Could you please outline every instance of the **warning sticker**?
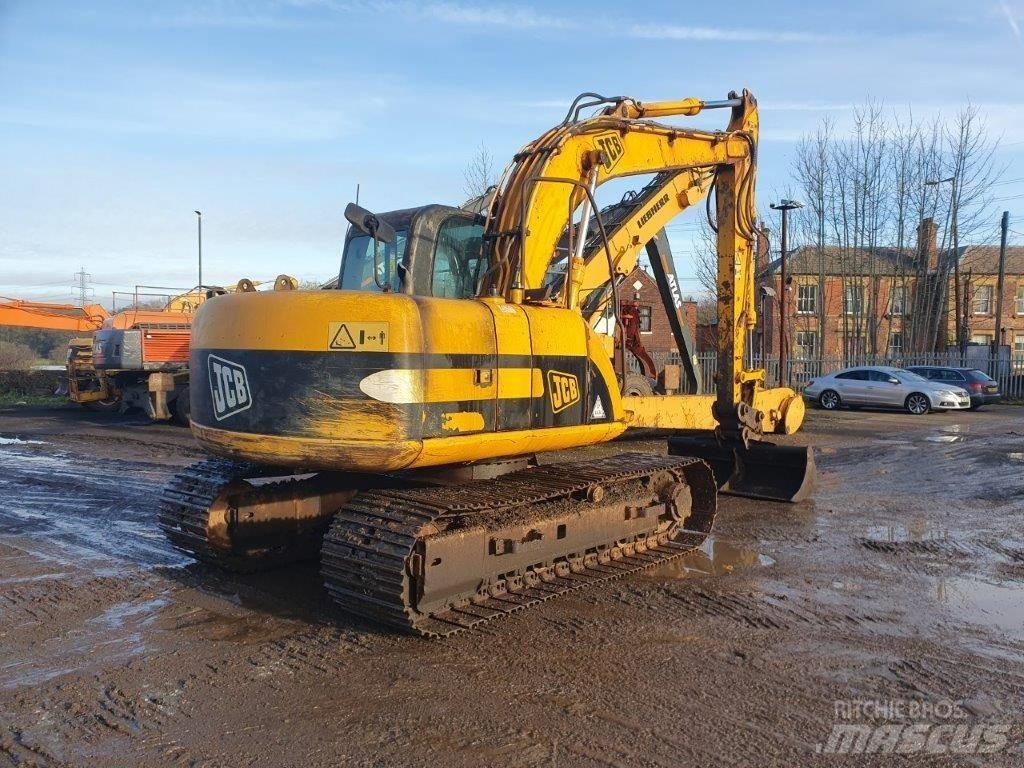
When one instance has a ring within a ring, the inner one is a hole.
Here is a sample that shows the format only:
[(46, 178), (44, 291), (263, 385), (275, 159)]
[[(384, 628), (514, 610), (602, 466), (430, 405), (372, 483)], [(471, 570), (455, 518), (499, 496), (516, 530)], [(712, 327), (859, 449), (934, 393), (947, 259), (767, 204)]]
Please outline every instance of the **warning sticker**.
[(329, 322), (328, 349), (332, 351), (389, 351), (390, 335), (388, 322), (350, 322)]

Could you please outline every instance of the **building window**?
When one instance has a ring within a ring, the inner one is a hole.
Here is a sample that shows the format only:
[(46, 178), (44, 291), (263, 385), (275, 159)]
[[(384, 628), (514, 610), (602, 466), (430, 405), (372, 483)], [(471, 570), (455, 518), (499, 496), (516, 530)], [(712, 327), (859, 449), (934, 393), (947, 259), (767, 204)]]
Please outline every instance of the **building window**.
[(1024, 315), (1024, 285), (1018, 287), (1016, 298), (1016, 313), (1020, 315)]
[(1024, 335), (1016, 335), (1014, 338), (1014, 355), (1024, 355)]
[(991, 314), (993, 289), (991, 285), (976, 286), (973, 301), (973, 313), (976, 315), (986, 315)]
[(803, 331), (797, 331), (795, 334), (794, 354), (796, 358), (805, 359), (815, 359), (817, 356), (817, 332), (812, 330), (807, 330)]
[(641, 333), (652, 333), (652, 308), (649, 306), (638, 306), (639, 329)]
[(817, 290), (818, 286), (814, 284), (799, 284), (797, 287), (797, 314), (812, 314), (817, 312)]
[(844, 313), (848, 315), (859, 315), (863, 314), (863, 301), (864, 291), (863, 286), (857, 285), (849, 285), (845, 287), (844, 296)]
[(906, 293), (906, 286), (893, 286), (890, 297), (890, 315), (895, 316), (901, 316), (905, 313)]
[(982, 333), (976, 333), (971, 336), (970, 343), (976, 344), (991, 345), (993, 338), (992, 334)]
[(889, 336), (888, 353), (890, 356), (897, 357), (903, 355), (903, 336), (902, 332), (891, 332)]

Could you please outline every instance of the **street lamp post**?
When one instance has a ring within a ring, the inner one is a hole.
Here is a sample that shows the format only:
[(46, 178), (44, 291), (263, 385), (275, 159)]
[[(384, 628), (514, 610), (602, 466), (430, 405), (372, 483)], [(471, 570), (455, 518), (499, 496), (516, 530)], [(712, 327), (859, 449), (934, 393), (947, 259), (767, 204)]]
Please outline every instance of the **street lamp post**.
[(198, 210), (193, 211), (197, 216), (198, 257), (198, 284), (201, 293), (203, 284), (202, 271), (202, 213)]
[(779, 384), (788, 383), (786, 352), (786, 317), (787, 263), (788, 231), (788, 215), (789, 211), (802, 208), (803, 204), (794, 200), (782, 199), (778, 204), (772, 203), (770, 207), (781, 212), (780, 263), (780, 290), (778, 298), (780, 311), (779, 338)]

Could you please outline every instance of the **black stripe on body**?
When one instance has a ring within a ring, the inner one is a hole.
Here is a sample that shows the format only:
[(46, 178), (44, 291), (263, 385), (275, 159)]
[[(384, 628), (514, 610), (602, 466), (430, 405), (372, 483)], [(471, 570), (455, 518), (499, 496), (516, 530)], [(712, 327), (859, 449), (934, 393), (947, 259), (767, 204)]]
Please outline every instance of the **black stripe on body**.
[[(250, 350), (192, 350), (192, 419), (200, 425), (240, 432), (298, 437), (324, 437), (335, 423), (344, 435), (344, 422), (357, 412), (389, 427), (411, 440), (466, 434), (445, 428), (445, 414), (471, 411), (483, 415), (483, 432), (506, 431), (585, 424), (610, 420), (611, 406), (607, 385), (592, 362), (585, 356), (553, 356), (401, 353)], [(378, 401), (361, 392), (359, 385), (364, 378), (380, 371), (399, 369), (432, 369), (491, 369), (500, 372), (501, 368), (539, 368), (545, 380), (543, 397), (471, 400), (454, 402), (397, 404)], [(250, 402), (245, 409), (216, 419), (208, 362), (210, 355), (244, 369)], [(554, 414), (548, 377), (549, 370), (577, 377), (580, 400)], [(592, 418), (596, 397), (600, 399), (605, 418)], [(383, 435), (353, 434), (350, 439), (386, 439)]]

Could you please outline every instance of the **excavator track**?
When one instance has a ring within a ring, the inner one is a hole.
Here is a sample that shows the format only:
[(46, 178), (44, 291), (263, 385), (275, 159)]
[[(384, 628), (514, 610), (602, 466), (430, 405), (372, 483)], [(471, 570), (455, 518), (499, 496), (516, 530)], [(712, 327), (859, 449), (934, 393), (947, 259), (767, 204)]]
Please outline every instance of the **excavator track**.
[(233, 572), (255, 572), (302, 560), (314, 558), (318, 555), (321, 536), (329, 521), (329, 517), (288, 520), (276, 530), (262, 530), (258, 538), (250, 536), (248, 540), (237, 541), (239, 528), (238, 511), (249, 500), (264, 504), (303, 496), (317, 480), (306, 479), (267, 483), (254, 488), (245, 481), (255, 478), (274, 477), (274, 468), (223, 459), (211, 459), (198, 462), (177, 473), (162, 491), (157, 522), (171, 543), (178, 549), (200, 560)]
[[(710, 467), (697, 458), (643, 454), (624, 454), (595, 461), (554, 464), (511, 473), (490, 481), (457, 486), (373, 490), (360, 493), (337, 512), (324, 539), (321, 566), (326, 588), (341, 609), (404, 631), (437, 638), (467, 630), (560, 595), (656, 566), (699, 548), (710, 533), (715, 513), (716, 489)], [(539, 545), (550, 530), (566, 536), (563, 521), (578, 522), (586, 535), (593, 532), (587, 522), (599, 510), (608, 515), (610, 538), (553, 555), (551, 549), (536, 557), (526, 548)], [(439, 553), (464, 561), (468, 575), (455, 575), (446, 589), (431, 586), (432, 567), (445, 565)], [(658, 486), (676, 500), (646, 507), (632, 505), (630, 494), (638, 499)], [(498, 574), (487, 564), (506, 555), (518, 564)], [(527, 531), (526, 535), (502, 539), (501, 530)], [(485, 573), (472, 570), (480, 563)]]

